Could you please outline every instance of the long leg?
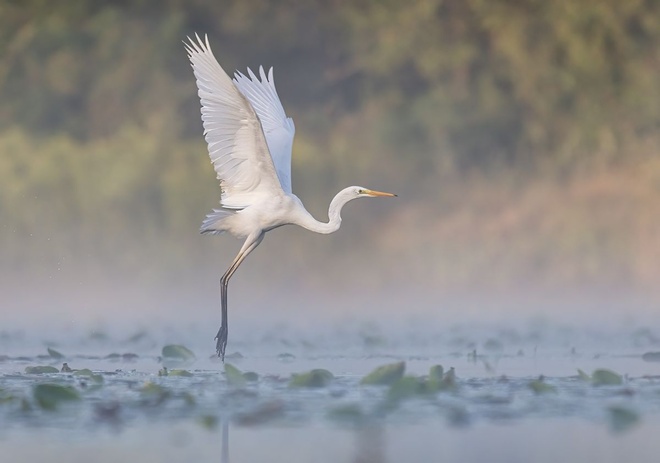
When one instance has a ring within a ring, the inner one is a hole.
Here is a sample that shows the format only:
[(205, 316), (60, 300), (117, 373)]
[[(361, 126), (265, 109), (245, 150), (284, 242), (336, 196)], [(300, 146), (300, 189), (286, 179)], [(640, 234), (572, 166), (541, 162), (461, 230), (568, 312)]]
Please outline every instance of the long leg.
[(217, 341), (216, 347), (217, 355), (224, 361), (225, 352), (228, 338), (228, 323), (227, 300), (227, 292), (229, 280), (246, 257), (260, 244), (266, 232), (260, 231), (249, 236), (246, 240), (238, 254), (221, 279), (221, 296), (222, 318), (221, 326), (215, 338)]

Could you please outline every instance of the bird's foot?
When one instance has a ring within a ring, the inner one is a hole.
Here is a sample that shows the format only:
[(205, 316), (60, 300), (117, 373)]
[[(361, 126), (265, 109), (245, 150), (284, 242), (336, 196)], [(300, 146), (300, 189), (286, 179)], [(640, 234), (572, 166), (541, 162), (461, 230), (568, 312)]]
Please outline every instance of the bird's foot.
[(217, 341), (216, 345), (216, 349), (218, 357), (222, 357), (221, 358), (224, 363), (225, 352), (228, 338), (228, 330), (226, 326), (222, 325), (219, 330), (215, 338)]

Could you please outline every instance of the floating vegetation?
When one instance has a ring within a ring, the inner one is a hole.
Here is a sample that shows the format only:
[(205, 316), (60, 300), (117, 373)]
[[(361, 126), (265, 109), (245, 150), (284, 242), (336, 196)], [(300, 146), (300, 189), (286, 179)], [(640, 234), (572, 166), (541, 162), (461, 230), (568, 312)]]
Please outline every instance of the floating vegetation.
[(531, 381), (527, 386), (536, 394), (557, 393), (557, 388), (554, 386), (545, 382), (545, 378), (541, 375), (537, 380)]
[[(29, 428), (36, 426), (82, 429), (100, 424), (115, 427), (144, 426), (147, 422), (193, 423), (202, 432), (203, 429), (219, 431), (224, 424), (294, 426), (303, 423), (346, 426), (357, 430), (372, 426), (407, 426), (408, 424), (459, 427), (474, 423), (496, 425), (504, 421), (581, 418), (617, 433), (631, 431), (641, 422), (654, 423), (660, 415), (660, 378), (650, 362), (656, 353), (647, 348), (643, 356), (639, 351), (613, 353), (600, 349), (601, 357), (596, 362), (590, 350), (570, 353), (570, 343), (551, 354), (536, 352), (526, 344), (511, 345), (503, 340), (501, 357), (490, 354), (500, 348), (495, 344), (488, 346), (488, 358), (482, 354), (486, 348), (484, 340), (507, 339), (498, 332), (479, 338), (476, 335), (465, 342), (472, 346), (433, 354), (430, 350), (399, 358), (396, 352), (365, 353), (360, 342), (353, 357), (323, 352), (320, 347), (311, 353), (235, 354), (236, 362), (222, 364), (210, 357), (197, 358), (194, 369), (183, 363), (196, 358), (191, 350), (181, 345), (158, 346), (153, 341), (135, 353), (126, 353), (111, 344), (94, 347), (82, 354), (68, 347), (62, 360), (49, 350), (48, 355), (8, 356), (0, 363), (0, 421), (8, 426)], [(497, 366), (497, 375), (489, 374), (482, 366), (486, 359)], [(522, 357), (515, 355), (520, 345), (524, 345), (527, 355)], [(129, 368), (120, 362), (141, 359)], [(583, 370), (575, 370), (573, 366), (578, 361)], [(557, 363), (558, 355), (566, 361), (563, 365)], [(41, 410), (62, 410), (51, 414)], [(549, 374), (538, 375), (545, 368)], [(624, 370), (630, 374), (625, 376), (618, 372)]]
[(194, 360), (196, 357), (194, 353), (189, 349), (182, 345), (167, 345), (162, 348), (162, 352), (161, 354), (163, 358), (168, 360), (189, 361)]
[(619, 385), (623, 384), (623, 377), (620, 375), (610, 370), (606, 369), (596, 369), (591, 376), (592, 384), (596, 386), (609, 385)]
[(37, 404), (42, 408), (48, 410), (56, 410), (62, 403), (79, 401), (81, 398), (78, 392), (73, 387), (56, 384), (42, 383), (34, 386), (33, 391), (33, 396)]
[(25, 373), (28, 374), (47, 374), (58, 373), (61, 371), (60, 370), (52, 366), (29, 366), (25, 368)]
[(401, 361), (396, 363), (379, 366), (361, 380), (360, 384), (365, 385), (390, 385), (402, 378), (405, 370), (405, 362)]
[(296, 388), (304, 387), (309, 388), (320, 388), (325, 387), (334, 379), (334, 375), (330, 371), (323, 369), (316, 369), (303, 373), (293, 374), (289, 382), (289, 387)]
[(247, 379), (239, 369), (229, 363), (225, 363), (224, 367), (225, 375), (228, 384), (233, 387), (244, 387), (247, 383)]
[(580, 369), (577, 370), (578, 374), (578, 379), (585, 382), (590, 382), (592, 381), (591, 377), (582, 370)]
[(163, 367), (163, 368), (159, 370), (158, 375), (162, 377), (167, 376), (171, 376), (190, 377), (194, 376), (193, 374), (186, 370), (180, 369), (171, 369), (171, 370), (166, 367)]

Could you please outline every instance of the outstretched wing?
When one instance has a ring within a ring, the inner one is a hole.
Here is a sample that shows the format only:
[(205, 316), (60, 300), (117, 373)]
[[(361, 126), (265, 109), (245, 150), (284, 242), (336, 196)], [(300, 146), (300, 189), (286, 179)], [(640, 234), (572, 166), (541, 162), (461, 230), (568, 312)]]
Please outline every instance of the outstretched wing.
[(292, 119), (287, 117), (276, 90), (273, 75), (273, 68), (271, 67), (267, 76), (264, 69), (260, 66), (258, 78), (248, 67), (248, 77), (239, 72), (235, 73), (234, 82), (243, 95), (247, 97), (259, 118), (261, 122), (266, 139), (282, 189), (288, 193), (292, 193), (291, 176), (291, 165), (292, 149), (295, 127)]
[(213, 55), (207, 37), (204, 42), (196, 35), (197, 41), (190, 39), (185, 45), (194, 73), (201, 103), (201, 110), (205, 136), (209, 153), (222, 189), (221, 204), (227, 208), (239, 209), (249, 206), (258, 195), (284, 194), (283, 193), (258, 116), (249, 102), (224, 71)]

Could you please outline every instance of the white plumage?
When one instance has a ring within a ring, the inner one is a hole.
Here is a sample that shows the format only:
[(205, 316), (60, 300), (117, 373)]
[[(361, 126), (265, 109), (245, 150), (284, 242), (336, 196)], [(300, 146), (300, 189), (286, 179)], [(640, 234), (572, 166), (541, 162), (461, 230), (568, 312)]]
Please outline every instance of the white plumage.
[(292, 192), (291, 173), (291, 154), (295, 129), (292, 119), (287, 117), (276, 90), (272, 67), (267, 75), (260, 66), (258, 78), (249, 68), (246, 75), (236, 72), (233, 82), (213, 56), (207, 36), (203, 42), (197, 35), (195, 41), (191, 39), (185, 45), (195, 76), (200, 100), (204, 134), (208, 147), (209, 154), (221, 186), (221, 207), (208, 214), (201, 227), (201, 233), (217, 234), (225, 231), (246, 239), (240, 251), (221, 279), (222, 324), (217, 336), (217, 353), (224, 359), (228, 333), (227, 300), (228, 281), (246, 256), (259, 245), (267, 231), (283, 225), (294, 224), (318, 233), (332, 233), (341, 226), (341, 208), (351, 200), (362, 197), (396, 196), (390, 193), (379, 192), (356, 186), (345, 188), (334, 197), (329, 206), (329, 223), (323, 223), (316, 220), (307, 212), (302, 203)]

